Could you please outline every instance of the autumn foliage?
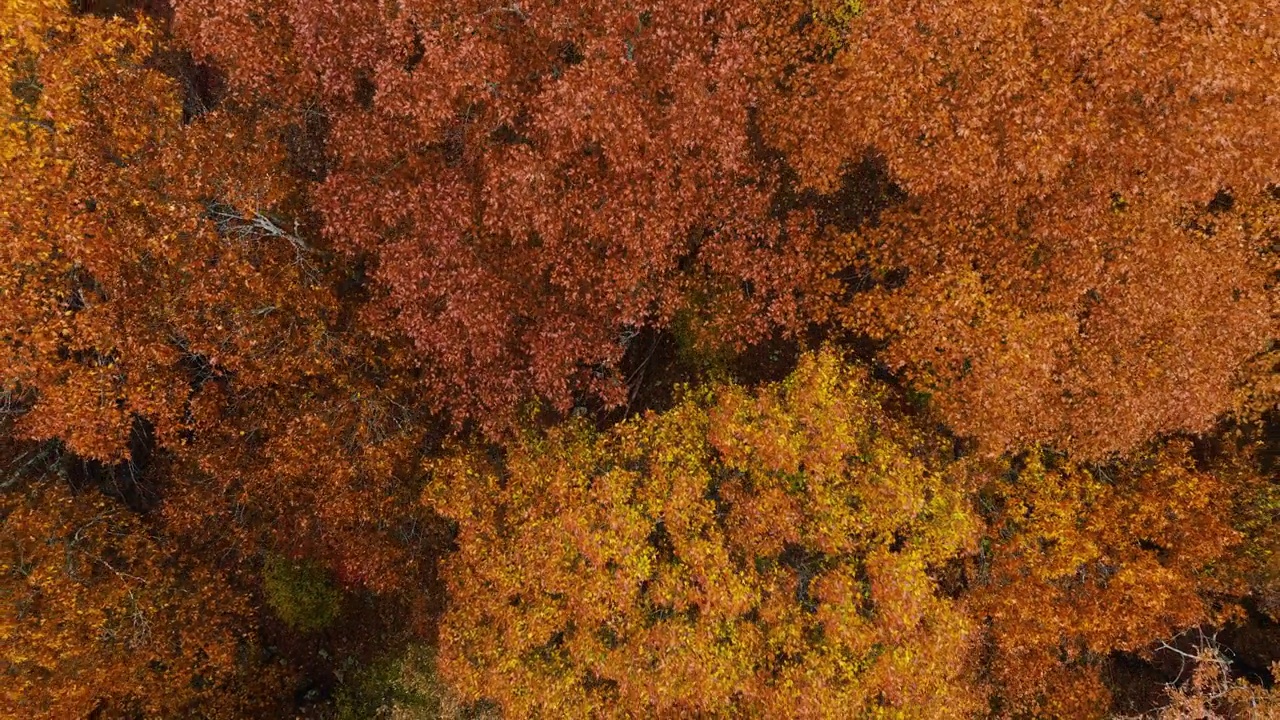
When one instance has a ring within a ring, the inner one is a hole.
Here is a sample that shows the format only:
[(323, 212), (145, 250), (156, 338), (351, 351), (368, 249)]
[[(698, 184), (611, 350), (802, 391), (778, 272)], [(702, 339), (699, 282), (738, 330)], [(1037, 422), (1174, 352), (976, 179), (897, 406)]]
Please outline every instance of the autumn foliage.
[(754, 392), (727, 386), (690, 396), (670, 411), (626, 422), (602, 436), (573, 425), (509, 448), (498, 466), (481, 451), (458, 454), (435, 463), (426, 502), (458, 522), (460, 552), (444, 566), (452, 605), (443, 620), (441, 672), (466, 697), (492, 696), (517, 717), (535, 716), (570, 706), (598, 716), (732, 715), (842, 717), (906, 707), (936, 717), (967, 715), (978, 704), (963, 684), (977, 629), (938, 588), (929, 571), (974, 541), (975, 519), (959, 490), (915, 456), (923, 439), (883, 411), (876, 383), (831, 352), (806, 356), (786, 383)]
[(995, 453), (1042, 441), (1093, 455), (1130, 449), (1157, 432), (1206, 430), (1229, 404), (1234, 371), (1275, 337), (1276, 295), (1267, 278), (1275, 268), (1276, 201), (1269, 187), (1280, 170), (1280, 116), (1273, 79), (1280, 74), (1277, 23), (1269, 3), (1121, 2), (1100, 7), (1046, 2), (998, 4), (960, 1), (862, 4), (831, 47), (829, 25), (800, 21), (773, 40), (790, 61), (782, 90), (769, 98), (762, 116), (770, 140), (783, 150), (804, 184), (824, 191), (837, 185), (843, 167), (875, 154), (910, 198), (879, 230), (853, 240), (869, 258), (857, 287), (879, 286), (854, 302), (848, 323), (889, 342), (885, 360), (934, 397), (956, 431), (980, 438)]
[(605, 2), (498, 6), (488, 2), (300, 3), (276, 11), (274, 3), (175, 2), (179, 31), (202, 56), (227, 67), (234, 88), (313, 104), (328, 119), (329, 172), (314, 192), (327, 237), (337, 249), (372, 255), (385, 296), (378, 311), (392, 316), (428, 363), (425, 388), (436, 405), (491, 430), (502, 428), (522, 401), (542, 397), (564, 411), (584, 395), (617, 404), (626, 392), (616, 370), (629, 334), (646, 325), (666, 326), (678, 312), (693, 313), (737, 347), (779, 328), (796, 328), (828, 282), (823, 271), (831, 269), (806, 212), (773, 212), (779, 173), (758, 163), (749, 130), (750, 112), (761, 92), (754, 54), (761, 9), (753, 2), (720, 3), (694, 12), (673, 1), (639, 8)]
[(1002, 470), (977, 495), (988, 516), (988, 534), (981, 551), (968, 562), (975, 583), (971, 597), (973, 612), (987, 618), (994, 658), (991, 670), (1001, 698), (1010, 708), (1064, 717), (1093, 697), (1095, 708), (1104, 709), (1108, 692), (1099, 675), (1098, 658), (1111, 651), (1142, 652), (1154, 639), (1172, 636), (1179, 630), (1221, 620), (1214, 599), (1228, 590), (1214, 583), (1209, 570), (1243, 540), (1230, 523), (1234, 494), (1247, 486), (1248, 479), (1229, 472), (1197, 472), (1185, 443), (1173, 443), (1135, 456), (1117, 467), (1082, 466), (1036, 449)]
[(0, 0), (0, 718), (1046, 717), (1279, 717), (1280, 563), (1280, 17), (1265, 0), (1082, 3), (841, 0), (462, 0)]
[(160, 536), (126, 508), (95, 492), (88, 496), (71, 492), (57, 476), (31, 478), (23, 492), (5, 492), (0, 510), (5, 518), (0, 533), (0, 596), (5, 599), (0, 618), (0, 640), (5, 650), (0, 665), (6, 679), (0, 695), (0, 716), (8, 718), (129, 717), (191, 716), (196, 712), (245, 717), (277, 707), (287, 686), (284, 669), (264, 662), (248, 597), (230, 588), (224, 572), (177, 553), (172, 539)]
[(148, 24), (76, 18), (50, 10), (45, 16), (5, 18), (10, 58), (4, 83), (13, 90), (4, 127), (0, 215), (5, 235), (0, 264), (5, 290), (0, 300), (7, 323), (0, 347), (5, 392), (32, 406), (20, 421), (24, 435), (37, 439), (60, 438), (80, 456), (106, 461), (123, 458), (134, 418), (150, 421), (164, 445), (177, 445), (194, 420), (188, 408), (211, 377), (234, 374), (237, 384), (250, 389), (297, 371), (316, 342), (317, 315), (327, 302), (324, 291), (307, 281), (300, 264), (302, 248), (268, 218), (284, 200), (290, 183), (277, 168), (280, 147), (251, 114), (217, 111), (185, 126), (178, 84), (152, 67), (154, 31)]

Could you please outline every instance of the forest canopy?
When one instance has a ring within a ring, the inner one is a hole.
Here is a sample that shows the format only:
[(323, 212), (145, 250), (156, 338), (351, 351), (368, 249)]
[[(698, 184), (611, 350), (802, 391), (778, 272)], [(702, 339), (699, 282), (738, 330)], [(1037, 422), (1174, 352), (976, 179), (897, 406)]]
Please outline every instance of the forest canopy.
[(0, 718), (995, 718), (1266, 718), (1280, 716), (1280, 135), (1280, 15), (1267, 0), (1108, 3), (836, 0), (291, 0), (0, 0)]

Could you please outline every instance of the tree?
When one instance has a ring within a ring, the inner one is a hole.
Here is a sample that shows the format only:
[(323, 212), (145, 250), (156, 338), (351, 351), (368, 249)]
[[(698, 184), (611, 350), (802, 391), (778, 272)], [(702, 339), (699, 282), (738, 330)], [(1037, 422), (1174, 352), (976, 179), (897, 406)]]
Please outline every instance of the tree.
[(38, 474), (0, 492), (0, 669), (6, 679), (0, 692), (0, 715), (17, 718), (120, 717), (242, 717), (282, 712), (278, 702), (287, 696), (287, 671), (261, 659), (249, 598), (232, 588), (228, 576), (189, 553), (177, 553), (177, 546), (123, 506), (92, 490), (76, 494), (55, 473)]
[(177, 84), (148, 65), (156, 40), (148, 24), (74, 16), (63, 4), (21, 3), (0, 22), (6, 74), (5, 118), (0, 130), (0, 219), (6, 238), (0, 250), (0, 310), (8, 322), (0, 339), (0, 382), (5, 393), (25, 409), (21, 430), (35, 439), (59, 438), (78, 455), (109, 462), (124, 458), (135, 419), (149, 421), (163, 446), (178, 447), (190, 428), (188, 410), (211, 380), (233, 376), (238, 387), (253, 388), (310, 370), (332, 300), (307, 274), (308, 245), (273, 219), (272, 209), (286, 200), (292, 187), (277, 169), (282, 151), (270, 126), (260, 126), (252, 112), (213, 111), (184, 126)]
[(311, 369), (297, 375), (282, 374), (273, 385), (248, 391), (231, 382), (211, 385), (191, 405), (192, 442), (168, 458), (162, 474), (182, 481), (169, 487), (161, 511), (170, 527), (188, 537), (214, 543), (248, 561), (265, 552), (319, 560), (345, 585), (384, 591), (420, 587), (431, 566), (423, 552), (433, 538), (426, 511), (416, 502), (421, 482), (419, 459), (441, 424), (416, 408), (416, 377), (405, 348), (377, 342), (355, 329), (341, 329), (327, 335)]
[(764, 137), (783, 151), (804, 186), (830, 192), (851, 164), (875, 156), (910, 198), (879, 227), (852, 240), (864, 259), (858, 288), (878, 287), (847, 305), (847, 324), (889, 343), (885, 359), (933, 396), (953, 429), (978, 438), (994, 454), (1040, 441), (1092, 456), (1132, 449), (1161, 431), (1207, 431), (1217, 415), (1231, 407), (1233, 373), (1277, 335), (1275, 292), (1266, 284), (1275, 262), (1260, 256), (1276, 232), (1275, 201), (1266, 185), (1280, 179), (1280, 115), (1271, 90), (1280, 65), (1274, 42), (1280, 27), (1269, 3), (1119, 2), (1100, 8), (1045, 2), (999, 4), (973, 1), (866, 3), (839, 23), (834, 43), (831, 13), (811, 14), (808, 0), (778, 3), (800, 22), (776, 24), (769, 45), (783, 71), (774, 91), (761, 100)]
[(491, 705), (479, 704), (464, 706), (441, 680), (436, 665), (436, 653), (430, 646), (412, 643), (395, 653), (378, 659), (354, 673), (339, 691), (337, 700), (338, 720), (361, 720), (372, 717), (387, 717), (393, 720), (496, 720), (501, 717)]
[(1153, 644), (1186, 628), (1228, 618), (1230, 609), (1217, 604), (1233, 590), (1233, 583), (1210, 572), (1216, 563), (1227, 564), (1241, 536), (1231, 525), (1234, 494), (1239, 490), (1231, 473), (1198, 471), (1190, 456), (1188, 442), (1170, 442), (1111, 467), (1082, 465), (1044, 450), (1032, 450), (991, 478), (978, 496), (989, 518), (981, 553), (971, 561), (967, 613), (987, 626), (994, 655), (988, 670), (1002, 709), (1009, 714), (1038, 712), (1056, 717), (1102, 717), (1109, 705), (1109, 694), (1099, 675), (1100, 661), (1115, 651), (1143, 653)]
[(928, 438), (887, 412), (883, 389), (832, 350), (804, 356), (789, 380), (754, 392), (733, 385), (690, 393), (671, 411), (632, 420), (599, 435), (576, 423), (525, 436), (501, 457), (476, 450), (437, 460), (424, 500), (458, 524), (458, 551), (444, 562), (451, 603), (441, 623), (440, 673), (465, 701), (491, 696), (512, 716), (540, 714), (813, 716), (840, 717), (877, 712), (959, 718), (974, 710), (977, 699), (965, 682), (976, 628), (939, 589), (936, 571), (971, 542), (976, 528), (961, 491), (912, 452), (928, 452)]
[(376, 258), (374, 276), (385, 291), (380, 321), (389, 317), (412, 338), (425, 364), (427, 396), (435, 406), (492, 431), (509, 424), (522, 401), (543, 397), (563, 412), (587, 396), (617, 403), (625, 392), (614, 371), (632, 331), (643, 325), (665, 326), (683, 310), (738, 347), (772, 331), (802, 326), (813, 303), (828, 287), (828, 259), (808, 213), (774, 211), (771, 201), (780, 179), (759, 160), (748, 129), (760, 78), (755, 69), (756, 27), (767, 19), (751, 1), (692, 3), (668, 0), (637, 7), (595, 0), (574, 3), (406, 2), (294, 3), (284, 7), (258, 0), (236, 2), (176, 1), (177, 32), (203, 57), (221, 64), (242, 93), (294, 104), (313, 103), (326, 113), (331, 171), (314, 195), (334, 247)]
[[(1192, 654), (1171, 648), (1181, 654), (1189, 667), (1180, 683), (1170, 684), (1166, 689), (1169, 702), (1150, 715), (1157, 720), (1225, 720), (1229, 718), (1248, 719), (1271, 716), (1280, 711), (1280, 695), (1274, 687), (1266, 687), (1232, 675), (1229, 660), (1211, 638), (1205, 638)], [(1269, 672), (1273, 678), (1280, 676), (1280, 663), (1273, 663)]]
[(358, 291), (339, 292), (352, 273), (286, 218), (306, 215), (299, 187), (287, 173), (286, 116), (265, 107), (227, 104), (185, 119), (178, 84), (155, 68), (159, 47), (150, 24), (71, 15), (69, 6), (23, 3), (2, 21), (8, 110), (0, 138), (0, 219), (7, 237), (0, 249), (0, 312), (9, 322), (0, 334), (0, 383), (26, 437), (59, 440), (80, 457), (110, 463), (128, 460), (136, 429), (142, 426), (164, 484), (162, 510), (170, 529), (198, 543), (216, 542), (245, 559), (274, 550), (318, 556), (346, 582), (384, 589), (415, 578), (418, 513), (388, 510), (417, 507), (405, 470), (414, 468), (423, 436), (435, 428), (415, 406), (416, 371), (403, 345), (357, 329)]

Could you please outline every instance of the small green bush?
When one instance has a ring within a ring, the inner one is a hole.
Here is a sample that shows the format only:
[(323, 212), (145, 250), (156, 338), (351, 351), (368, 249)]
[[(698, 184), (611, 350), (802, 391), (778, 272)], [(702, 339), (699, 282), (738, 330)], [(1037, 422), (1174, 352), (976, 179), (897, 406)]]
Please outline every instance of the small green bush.
[(337, 720), (499, 720), (501, 714), (490, 704), (463, 705), (447, 687), (437, 673), (434, 649), (427, 645), (411, 644), (397, 657), (387, 658), (356, 671), (337, 693)]
[(671, 326), (671, 332), (676, 344), (676, 355), (680, 364), (697, 375), (709, 379), (714, 378), (718, 379), (726, 377), (728, 373), (728, 367), (735, 354), (731, 344), (708, 329), (704, 318), (692, 311), (686, 310), (676, 313)]
[(832, 50), (840, 50), (846, 46), (846, 34), (851, 23), (863, 13), (864, 9), (862, 0), (813, 0), (811, 5), (814, 19), (826, 32), (823, 41)]
[(263, 571), (263, 584), (268, 603), (277, 616), (292, 627), (305, 632), (318, 631), (330, 625), (340, 611), (342, 597), (340, 591), (334, 587), (325, 571), (311, 562), (291, 560), (280, 556), (272, 555), (265, 560)]

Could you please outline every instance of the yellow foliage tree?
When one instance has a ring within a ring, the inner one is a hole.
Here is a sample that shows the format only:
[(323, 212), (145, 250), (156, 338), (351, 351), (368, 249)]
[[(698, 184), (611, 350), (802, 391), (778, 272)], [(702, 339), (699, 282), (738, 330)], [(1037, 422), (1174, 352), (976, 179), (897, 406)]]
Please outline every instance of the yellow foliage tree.
[(526, 436), (499, 459), (480, 450), (460, 451), (431, 465), (435, 477), (423, 501), (458, 524), (458, 552), (446, 560), (444, 574), (452, 600), (442, 622), (440, 664), (442, 675), (469, 701), (488, 695), (513, 717), (570, 713), (577, 716), (962, 717), (977, 707), (966, 677), (976, 628), (938, 588), (937, 568), (973, 542), (976, 526), (960, 488), (949, 484), (925, 461), (929, 439), (885, 410), (883, 390), (861, 368), (847, 365), (836, 352), (807, 354), (788, 380), (753, 391), (730, 385), (689, 393), (672, 410), (631, 420), (601, 435), (577, 423)]

